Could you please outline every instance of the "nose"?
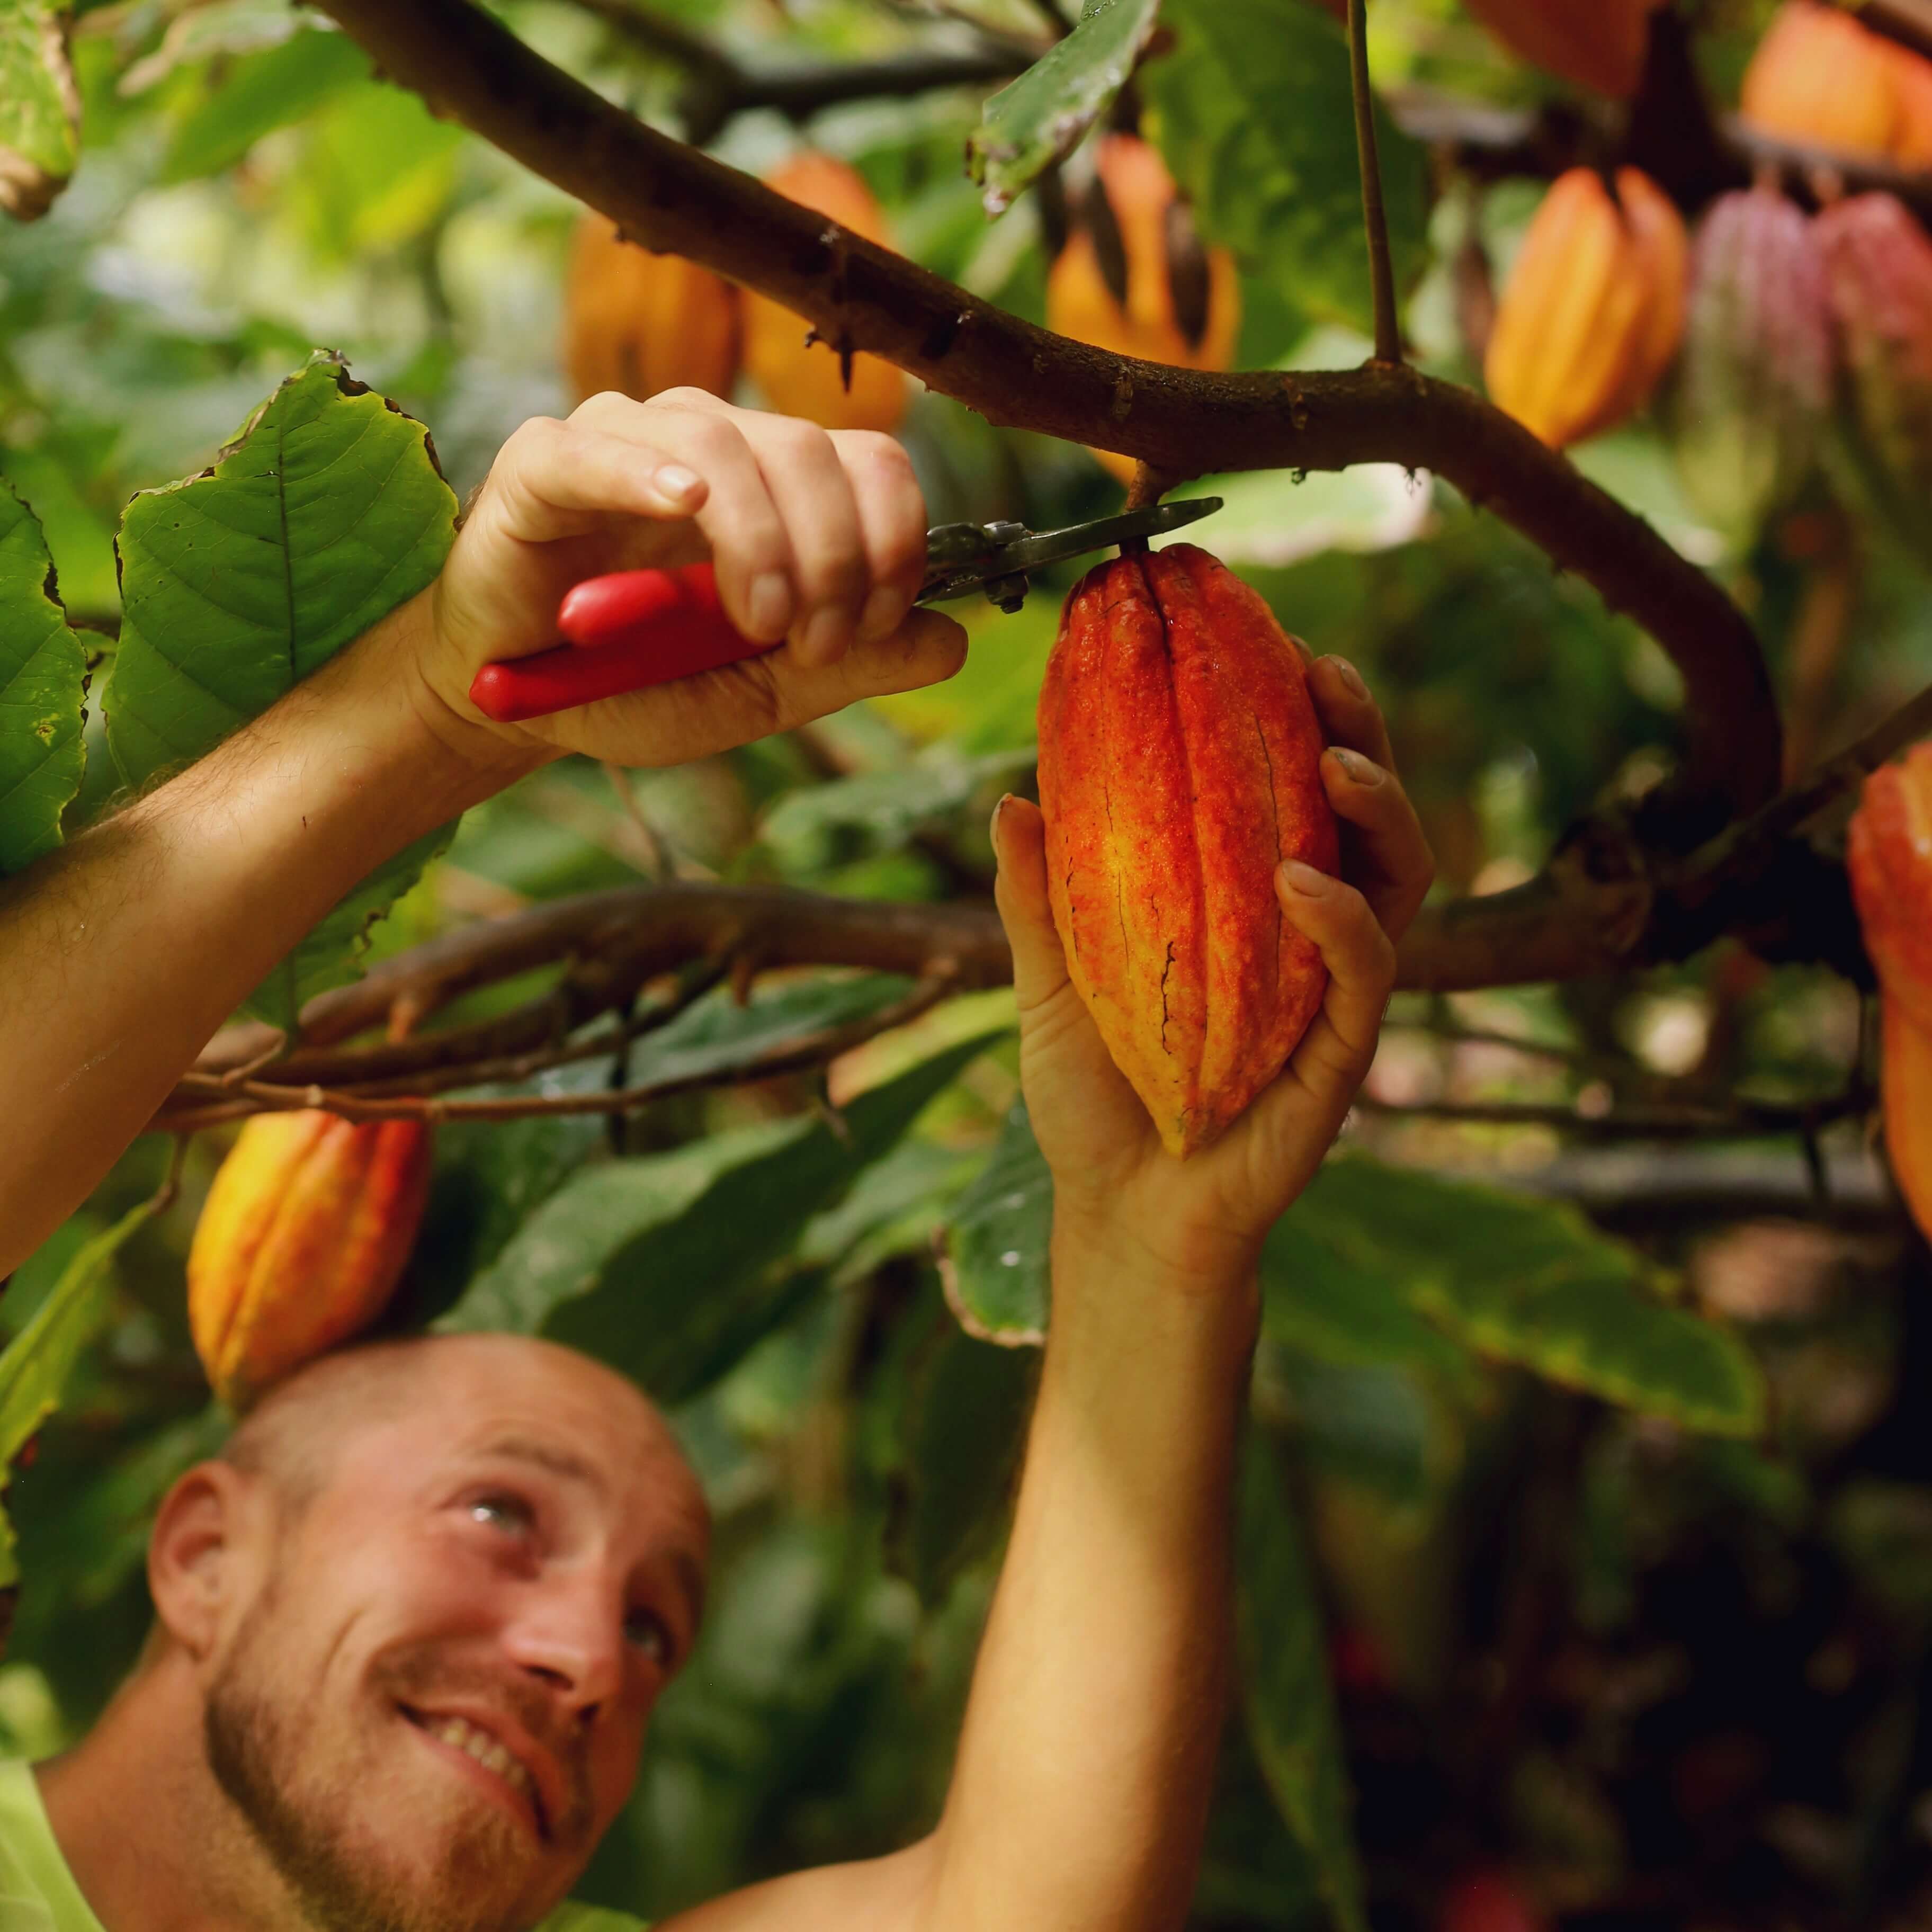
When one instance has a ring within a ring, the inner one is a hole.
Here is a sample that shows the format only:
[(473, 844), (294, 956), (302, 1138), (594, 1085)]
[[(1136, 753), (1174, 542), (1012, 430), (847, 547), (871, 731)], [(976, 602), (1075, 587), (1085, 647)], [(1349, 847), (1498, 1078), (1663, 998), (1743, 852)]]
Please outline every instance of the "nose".
[(505, 1648), (516, 1665), (544, 1683), (581, 1724), (616, 1700), (622, 1689), (624, 1659), (622, 1598), (612, 1582), (593, 1567), (572, 1571), (550, 1571), (526, 1594), (505, 1634)]

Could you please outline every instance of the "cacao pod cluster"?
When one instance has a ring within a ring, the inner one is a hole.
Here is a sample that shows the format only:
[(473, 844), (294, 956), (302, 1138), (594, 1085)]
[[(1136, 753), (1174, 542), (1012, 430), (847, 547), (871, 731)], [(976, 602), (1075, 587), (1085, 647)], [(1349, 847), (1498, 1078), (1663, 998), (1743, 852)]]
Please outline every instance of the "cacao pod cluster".
[(216, 1174), (197, 1223), (187, 1266), (190, 1336), (212, 1388), (230, 1407), (241, 1411), (304, 1363), (368, 1328), (383, 1310), (406, 1265), (426, 1207), (432, 1155), (431, 1128), (413, 1119), (356, 1124), (322, 1110), (258, 1114), (246, 1122)]
[(1156, 552), (1120, 556), (1090, 572), (1067, 598), (1038, 702), (1039, 777), (1052, 913), (1073, 981), (1118, 1066), (1136, 1090), (1168, 1150), (1184, 1158), (1214, 1142), (1277, 1074), (1322, 1004), (1328, 978), (1316, 948), (1286, 922), (1275, 895), (1274, 872), (1283, 860), (1298, 860), (1332, 873), (1338, 865), (1338, 828), (1318, 772), (1323, 740), (1298, 651), (1262, 597), (1203, 549), (1178, 543)]
[[(1046, 320), (1054, 332), (1116, 353), (1204, 371), (1228, 369), (1234, 358), (1241, 319), (1238, 274), (1230, 251), (1203, 246), (1189, 208), (1156, 148), (1136, 136), (1114, 133), (1096, 144), (1095, 178), (1072, 209), (1068, 238), (1049, 270), (1046, 293)], [(1124, 481), (1131, 481), (1136, 467), (1132, 458), (1096, 449), (1097, 460)]]
[(1847, 867), (1865, 943), (1880, 979), (1881, 991), (1881, 1096), (1887, 1156), (1901, 1194), (1920, 1229), (1932, 1237), (1932, 743), (1921, 743), (1901, 762), (1870, 773), (1848, 829)]
[(1846, 10), (1815, 0), (1786, 0), (1755, 50), (1741, 85), (1740, 110), (1744, 119), (1770, 134), (1852, 154), (1882, 157), (1909, 170), (1932, 168), (1932, 62), (1862, 26)]
[[(892, 365), (865, 353), (851, 356), (848, 382), (837, 346), (814, 341), (803, 319), (767, 298), (741, 291), (717, 274), (676, 256), (654, 254), (623, 239), (605, 218), (586, 212), (574, 235), (566, 288), (563, 367), (577, 398), (612, 389), (644, 400), (672, 387), (694, 386), (728, 399), (741, 373), (752, 378), (770, 408), (835, 429), (895, 430), (908, 403), (908, 379)], [(893, 245), (885, 215), (861, 175), (844, 162), (808, 149), (798, 153), (766, 178), (768, 186), (884, 247)]]

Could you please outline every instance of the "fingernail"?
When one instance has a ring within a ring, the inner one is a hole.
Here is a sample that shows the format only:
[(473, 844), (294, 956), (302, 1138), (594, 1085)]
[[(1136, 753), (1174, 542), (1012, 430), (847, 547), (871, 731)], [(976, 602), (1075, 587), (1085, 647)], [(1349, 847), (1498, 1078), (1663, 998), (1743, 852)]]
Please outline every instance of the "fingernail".
[(903, 591), (890, 586), (881, 586), (872, 592), (864, 606), (858, 628), (858, 637), (863, 641), (874, 641), (889, 635), (902, 620), (909, 607)]
[(1312, 668), (1314, 661), (1313, 653), (1305, 641), (1293, 634), (1288, 634), (1289, 641), (1300, 657), (1304, 670)]
[(809, 620), (801, 641), (803, 653), (808, 662), (815, 665), (830, 664), (842, 656), (851, 637), (850, 614), (840, 607), (832, 606), (821, 608)]
[(770, 571), (760, 574), (753, 582), (748, 600), (752, 629), (760, 638), (781, 636), (788, 626), (792, 613), (792, 598), (789, 580), (783, 572)]
[(1346, 688), (1357, 697), (1364, 698), (1368, 696), (1367, 688), (1360, 674), (1349, 661), (1338, 656), (1331, 655), (1324, 661), (1333, 665)]
[(668, 500), (676, 502), (693, 494), (701, 487), (701, 478), (693, 471), (678, 464), (665, 464), (656, 471), (654, 480), (658, 491)]
[(1348, 749), (1339, 746), (1328, 748), (1327, 755), (1334, 760), (1352, 782), (1366, 788), (1381, 783), (1384, 774), (1379, 766)]
[(998, 831), (1001, 816), (1014, 795), (1009, 792), (1003, 794), (997, 802), (992, 814), (989, 825), (989, 836), (994, 844), (997, 862)]
[(1304, 862), (1293, 860), (1285, 862), (1280, 868), (1280, 877), (1289, 890), (1303, 896), (1320, 896), (1326, 892), (1330, 883), (1327, 875)]

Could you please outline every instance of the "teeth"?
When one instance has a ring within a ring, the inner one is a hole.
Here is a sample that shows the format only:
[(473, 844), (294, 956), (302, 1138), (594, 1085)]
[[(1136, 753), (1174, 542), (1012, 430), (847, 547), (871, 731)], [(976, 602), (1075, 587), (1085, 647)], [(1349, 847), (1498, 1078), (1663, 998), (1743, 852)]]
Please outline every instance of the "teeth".
[(460, 1718), (452, 1717), (427, 1727), (440, 1741), (466, 1752), (487, 1769), (506, 1779), (515, 1789), (527, 1796), (531, 1792), (531, 1780), (522, 1765), (511, 1756), (501, 1743)]

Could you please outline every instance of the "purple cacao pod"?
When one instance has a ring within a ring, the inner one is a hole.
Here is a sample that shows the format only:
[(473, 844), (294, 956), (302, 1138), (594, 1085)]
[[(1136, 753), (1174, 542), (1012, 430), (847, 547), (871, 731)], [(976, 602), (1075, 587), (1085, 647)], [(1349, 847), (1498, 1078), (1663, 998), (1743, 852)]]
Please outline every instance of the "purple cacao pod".
[(1932, 498), (1932, 242), (1903, 205), (1888, 193), (1868, 193), (1838, 202), (1817, 217), (1814, 230), (1826, 262), (1829, 290), (1849, 380), (1852, 454), (1861, 481), (1903, 530), (1922, 534)]
[(1766, 188), (1724, 194), (1708, 209), (1694, 245), (1688, 320), (1675, 398), (1676, 455), (1686, 495), (1736, 550), (1748, 547), (1766, 517), (1789, 502), (1810, 471), (1832, 398), (1833, 334), (1824, 261), (1810, 220), (1790, 200)]

